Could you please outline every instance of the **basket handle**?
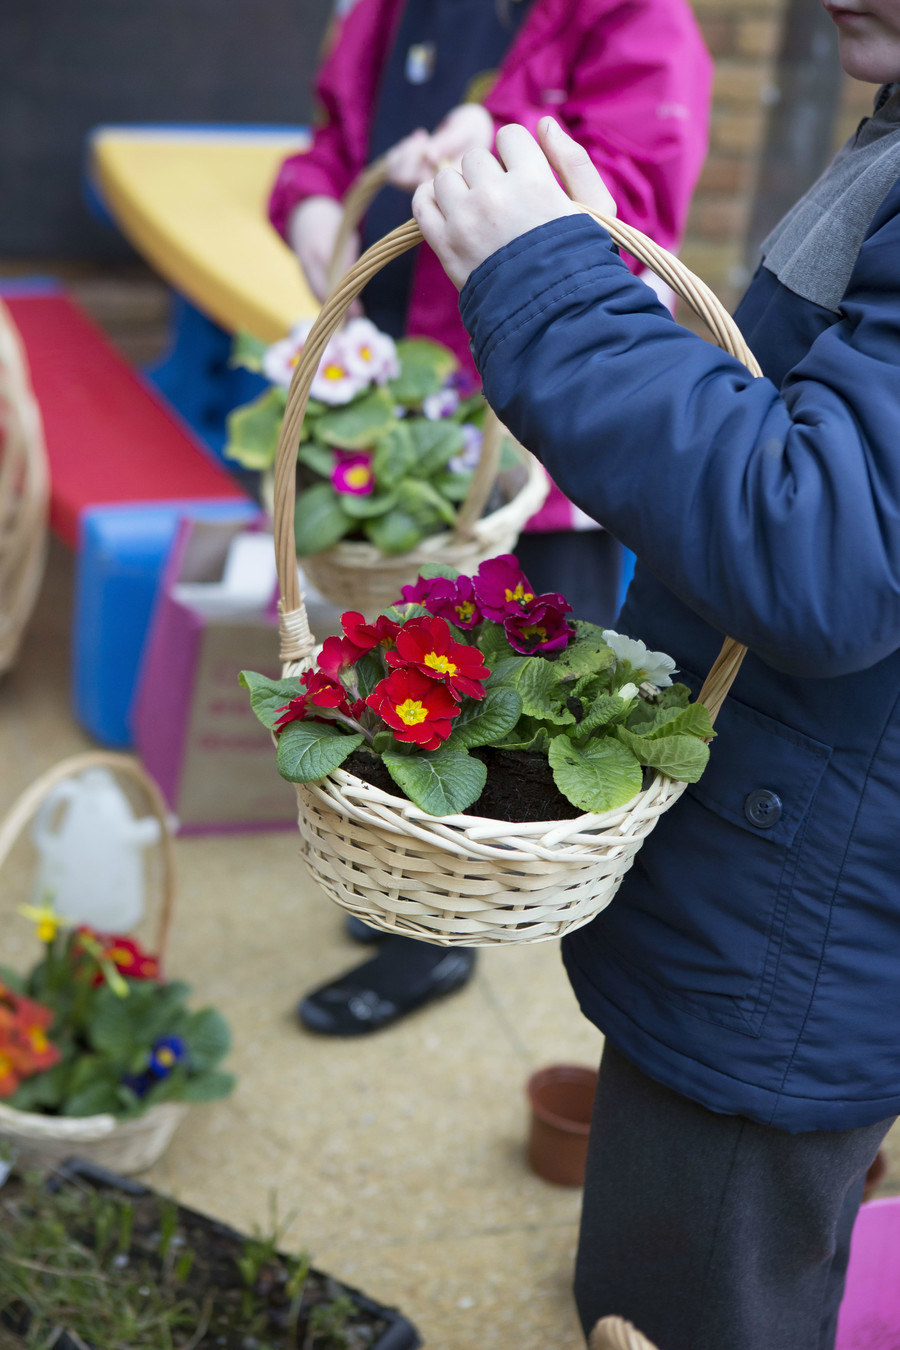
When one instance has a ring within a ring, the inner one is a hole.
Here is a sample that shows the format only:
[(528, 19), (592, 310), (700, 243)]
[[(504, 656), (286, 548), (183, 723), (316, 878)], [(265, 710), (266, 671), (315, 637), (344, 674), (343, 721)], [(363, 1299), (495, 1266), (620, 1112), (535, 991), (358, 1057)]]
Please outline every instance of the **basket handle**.
[[(342, 200), (343, 216), (336, 235), (327, 273), (327, 284), (329, 296), (337, 288), (344, 274), (343, 261), (349, 240), (373, 200), (388, 181), (387, 158), (381, 157), (368, 166), (353, 182)], [(459, 539), (470, 538), (487, 502), (499, 467), (504, 430), (490, 408), (485, 421), (481, 454), (464, 500), (461, 504), (451, 534)]]
[(154, 953), (163, 969), (170, 934), (175, 892), (173, 840), (168, 822), (168, 809), (159, 789), (134, 758), (105, 751), (90, 751), (60, 761), (24, 790), (14, 802), (0, 823), (0, 868), (4, 864), (18, 838), (56, 786), (88, 769), (103, 767), (127, 779), (140, 788), (152, 814), (160, 824), (160, 850), (162, 866), (161, 897)]
[[(351, 302), (385, 264), (422, 241), (422, 233), (412, 219), (383, 238), (366, 251), (325, 301), (303, 348), (290, 385), (277, 451), (274, 474), (274, 538), (280, 594), (281, 659), (287, 674), (295, 673), (309, 662), (314, 646), (298, 584), (293, 528), (294, 517), (296, 453), (311, 386), (325, 346), (337, 330)], [(755, 377), (763, 373), (733, 319), (709, 287), (673, 255), (633, 227), (604, 216), (579, 203), (578, 208), (607, 230), (612, 239), (667, 283), (704, 322), (718, 345), (744, 364)], [(698, 697), (714, 720), (745, 656), (747, 648), (727, 636)]]

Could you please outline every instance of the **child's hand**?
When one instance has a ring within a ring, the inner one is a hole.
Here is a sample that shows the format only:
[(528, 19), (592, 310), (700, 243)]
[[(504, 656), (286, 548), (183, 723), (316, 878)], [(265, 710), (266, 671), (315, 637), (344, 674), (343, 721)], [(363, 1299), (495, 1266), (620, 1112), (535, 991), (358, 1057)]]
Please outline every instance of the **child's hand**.
[[(449, 277), (461, 289), (471, 272), (499, 249), (527, 231), (565, 215), (577, 213), (576, 200), (607, 216), (616, 216), (616, 205), (585, 151), (550, 118), (543, 119), (539, 127), (540, 144), (522, 127), (513, 123), (497, 132), (497, 153), (500, 162), (482, 148), (463, 155), (461, 174), (451, 169), (440, 170), (431, 184), (423, 184), (415, 193), (412, 210), (426, 240), (437, 253)], [(555, 169), (564, 187), (553, 177)]]
[[(326, 196), (312, 196), (299, 203), (289, 217), (287, 229), (288, 240), (300, 263), (313, 295), (320, 301), (324, 300), (328, 292), (328, 273), (343, 212), (340, 202)], [(353, 264), (359, 254), (359, 238), (355, 233), (350, 239), (342, 264), (344, 271)], [(361, 313), (361, 307), (355, 301), (352, 313)]]
[(430, 168), (429, 179), (437, 170), (449, 164), (458, 170), (463, 155), (468, 151), (478, 149), (491, 150), (494, 143), (495, 131), (493, 117), (478, 103), (467, 103), (458, 106), (449, 112), (430, 138), (428, 153)]
[(391, 148), (385, 156), (389, 183), (412, 193), (421, 184), (433, 176), (434, 168), (429, 157), (431, 138), (425, 130), (421, 129), (415, 131)]

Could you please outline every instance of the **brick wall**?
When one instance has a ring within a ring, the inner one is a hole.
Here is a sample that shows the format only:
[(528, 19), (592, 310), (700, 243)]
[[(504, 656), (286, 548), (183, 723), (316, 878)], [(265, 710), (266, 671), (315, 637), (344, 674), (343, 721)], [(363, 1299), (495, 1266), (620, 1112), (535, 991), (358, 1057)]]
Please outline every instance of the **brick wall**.
[[(747, 235), (769, 110), (777, 98), (777, 61), (787, 0), (694, 0), (694, 10), (716, 65), (709, 155), (697, 188), (680, 257), (709, 284), (728, 308), (732, 310), (748, 279)], [(837, 93), (840, 102), (835, 141), (837, 147), (871, 107), (872, 88), (846, 79)], [(695, 326), (687, 315), (680, 315), (691, 327)]]

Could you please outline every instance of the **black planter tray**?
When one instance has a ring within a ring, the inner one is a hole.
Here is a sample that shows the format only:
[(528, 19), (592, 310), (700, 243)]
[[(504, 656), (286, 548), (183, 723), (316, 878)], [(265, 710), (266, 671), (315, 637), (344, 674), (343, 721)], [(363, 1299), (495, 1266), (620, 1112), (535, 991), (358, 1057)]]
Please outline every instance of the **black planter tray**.
[[(354, 1306), (357, 1329), (365, 1327), (373, 1339), (358, 1331), (357, 1342), (366, 1345), (366, 1350), (416, 1350), (423, 1344), (415, 1326), (397, 1310), (377, 1303), (355, 1288), (345, 1285), (313, 1267), (309, 1273), (309, 1281), (326, 1291), (329, 1301), (341, 1296), (349, 1298)], [(71, 1181), (100, 1190), (113, 1190), (136, 1199), (160, 1194), (141, 1183), (119, 1175), (90, 1162), (74, 1158), (68, 1160), (57, 1169), (47, 1184), (49, 1190), (59, 1190)], [(242, 1250), (248, 1237), (229, 1226), (185, 1206), (177, 1205), (178, 1223), (209, 1239), (210, 1248)], [(107, 1350), (104, 1346), (80, 1341), (63, 1331), (53, 1342), (53, 1350)], [(197, 1344), (197, 1350), (215, 1350), (221, 1330), (212, 1325)], [(0, 1323), (18, 1336), (24, 1336), (28, 1327), (27, 1316), (15, 1325), (5, 1314)], [(232, 1323), (230, 1331), (240, 1333), (240, 1327)], [(280, 1253), (276, 1255), (276, 1261), (286, 1260)], [(234, 1281), (240, 1281), (235, 1268)], [(0, 1329), (0, 1344), (5, 1343)]]

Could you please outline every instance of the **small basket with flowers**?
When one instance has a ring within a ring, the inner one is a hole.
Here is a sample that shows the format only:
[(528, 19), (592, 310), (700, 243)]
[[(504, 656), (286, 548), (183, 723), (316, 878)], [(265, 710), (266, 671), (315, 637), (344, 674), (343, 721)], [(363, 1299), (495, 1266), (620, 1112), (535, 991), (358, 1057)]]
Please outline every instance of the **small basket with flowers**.
[[(324, 891), (345, 908), (377, 927), (441, 944), (482, 945), (553, 938), (590, 921), (612, 898), (644, 839), (702, 766), (704, 743), (746, 651), (727, 637), (694, 705), (648, 676), (649, 653), (570, 620), (562, 598), (531, 595), (522, 577), (502, 585), (503, 599), (520, 602), (517, 612), (500, 611), (469, 644), (464, 633), (465, 607), (486, 594), (484, 569), (443, 579), (452, 587), (473, 585), (473, 593), (435, 591), (403, 596), (425, 612), (389, 610), (370, 623), (361, 613), (346, 613), (342, 639), (363, 655), (347, 659), (347, 649), (327, 645), (315, 667), (315, 645), (298, 585), (293, 536), (296, 444), (320, 358), (354, 298), (377, 269), (422, 238), (411, 221), (367, 251), (327, 301), (306, 341), (289, 388), (274, 472), (274, 530), (279, 583), (283, 680), (274, 690), (247, 677), (258, 709), (277, 734), (280, 769), (295, 782), (304, 859)], [(516, 821), (466, 813), (480, 797), (483, 764), (469, 751), (500, 748), (509, 735), (517, 748), (549, 761), (552, 778), (577, 812), (572, 818)], [(658, 274), (706, 321), (716, 341), (758, 375), (760, 370), (736, 326), (711, 291), (676, 259), (630, 226), (597, 216), (614, 241)], [(391, 778), (390, 787), (366, 780), (355, 752), (378, 756)], [(449, 677), (451, 666), (483, 691), (483, 698)], [(560, 636), (559, 651), (537, 652), (552, 632)], [(680, 741), (690, 742), (689, 764), (678, 763)], [(379, 728), (366, 721), (375, 713), (385, 725)], [(473, 647), (464, 657), (455, 644)]]
[(171, 843), (164, 804), (153, 784), (132, 759), (94, 751), (57, 764), (20, 797), (0, 825), (0, 863), (6, 860), (22, 830), (58, 785), (102, 766), (139, 788), (159, 825), (157, 854), (151, 871), (157, 876), (156, 929), (152, 952), (132, 933), (101, 932), (58, 911), (51, 894), (19, 907), (22, 917), (33, 921), (41, 955), (26, 971), (0, 965), (0, 1136), (27, 1165), (49, 1166), (74, 1153), (125, 1172), (142, 1171), (162, 1154), (191, 1103), (210, 1101), (229, 1093), (234, 1079), (218, 1067), (231, 1042), (227, 1023), (215, 1009), (190, 1010), (188, 985), (164, 978), (163, 967), (174, 897)]

